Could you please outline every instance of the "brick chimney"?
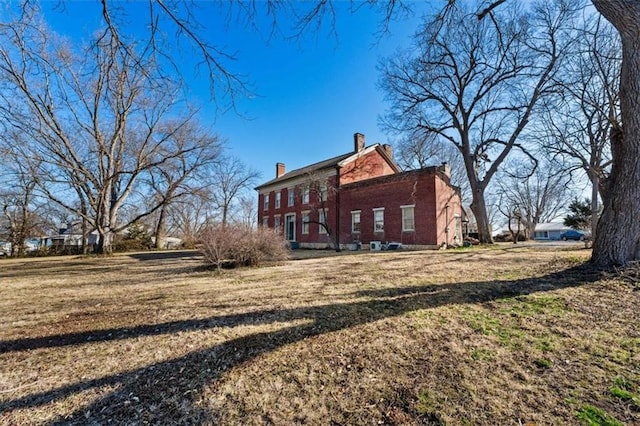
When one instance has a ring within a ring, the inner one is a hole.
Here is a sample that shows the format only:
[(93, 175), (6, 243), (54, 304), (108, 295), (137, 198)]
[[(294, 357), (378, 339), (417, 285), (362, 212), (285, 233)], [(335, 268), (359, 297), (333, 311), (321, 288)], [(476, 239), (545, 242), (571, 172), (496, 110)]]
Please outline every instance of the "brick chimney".
[(284, 175), (285, 173), (285, 164), (283, 163), (276, 163), (276, 178), (278, 178)]
[(364, 134), (359, 133), (355, 133), (354, 136), (354, 152), (358, 152), (363, 150), (365, 147), (365, 138)]
[(440, 171), (448, 177), (450, 178), (451, 176), (451, 172), (449, 164), (446, 162), (442, 162), (442, 163), (439, 169), (440, 169)]
[(393, 149), (391, 145), (389, 144), (383, 144), (383, 148), (388, 157), (393, 160)]

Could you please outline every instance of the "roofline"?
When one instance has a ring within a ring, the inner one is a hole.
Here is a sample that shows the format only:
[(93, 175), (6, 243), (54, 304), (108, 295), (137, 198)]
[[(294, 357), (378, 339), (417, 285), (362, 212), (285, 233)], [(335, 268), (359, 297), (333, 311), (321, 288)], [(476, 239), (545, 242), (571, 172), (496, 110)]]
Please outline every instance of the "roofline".
[[(314, 172), (330, 169), (337, 167), (343, 167), (350, 162), (374, 151), (377, 151), (394, 171), (395, 173), (399, 173), (402, 171), (400, 168), (387, 153), (382, 144), (376, 143), (366, 147), (360, 151), (347, 153), (295, 169), (278, 178), (272, 179), (254, 188), (254, 190), (258, 191), (275, 184), (281, 184), (290, 180), (301, 177), (300, 171), (304, 169), (309, 169)], [(316, 169), (313, 167), (327, 162), (327, 165)]]

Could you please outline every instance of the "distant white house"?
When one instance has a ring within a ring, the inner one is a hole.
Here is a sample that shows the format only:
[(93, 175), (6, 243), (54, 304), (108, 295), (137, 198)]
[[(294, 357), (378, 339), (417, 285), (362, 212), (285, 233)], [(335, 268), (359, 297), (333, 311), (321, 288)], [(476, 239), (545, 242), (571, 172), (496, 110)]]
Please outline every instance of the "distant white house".
[(533, 238), (536, 240), (560, 240), (560, 235), (568, 230), (572, 229), (559, 222), (552, 222), (548, 223), (540, 223), (536, 225)]
[[(82, 244), (82, 238), (81, 223), (77, 222), (59, 228), (57, 235), (52, 235), (41, 238), (41, 247), (53, 248), (59, 250), (67, 248), (79, 248)], [(93, 245), (97, 243), (98, 239), (98, 235), (97, 231), (92, 231), (87, 236), (86, 244)]]

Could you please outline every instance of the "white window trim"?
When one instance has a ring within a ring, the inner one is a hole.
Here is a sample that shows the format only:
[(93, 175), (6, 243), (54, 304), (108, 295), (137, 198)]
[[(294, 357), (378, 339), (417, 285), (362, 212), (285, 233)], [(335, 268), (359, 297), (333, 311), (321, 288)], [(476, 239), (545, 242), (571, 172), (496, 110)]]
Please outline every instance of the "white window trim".
[[(400, 206), (400, 207), (402, 211), (402, 231), (405, 232), (415, 232), (415, 204), (411, 204), (413, 205), (404, 205)], [(411, 229), (405, 228), (405, 212), (409, 209), (413, 209), (413, 228)]]
[(295, 204), (295, 192), (294, 188), (288, 188), (287, 206), (290, 207), (294, 206)]
[[(352, 210), (351, 213), (351, 232), (354, 233), (361, 233), (361, 229), (362, 211), (360, 210)], [(356, 231), (354, 229), (354, 223), (355, 225), (354, 219), (354, 215), (356, 212), (359, 216), (359, 220), (360, 219), (358, 223), (360, 229)]]
[(324, 202), (328, 200), (328, 184), (324, 183), (321, 183), (319, 187), (319, 200), (322, 202)]
[[(373, 229), (374, 233), (383, 233), (384, 231), (384, 212), (385, 208), (383, 207), (381, 208), (374, 208), (372, 209), (373, 213)], [(376, 212), (380, 212), (381, 211), (382, 213), (382, 229), (377, 231), (376, 226)]]
[(309, 186), (305, 186), (303, 189), (302, 198), (302, 203), (305, 204), (309, 204), (310, 200), (310, 188)]
[[(319, 229), (318, 233), (324, 235), (328, 234), (326, 229), (323, 225), (324, 223), (325, 225), (328, 219), (327, 213), (327, 209), (326, 208), (324, 209), (319, 209), (318, 211), (318, 215)], [(324, 220), (321, 220), (321, 216), (322, 218)]]
[[(309, 234), (310, 226), (309, 217), (310, 219), (310, 211), (306, 210), (308, 211), (302, 211), (301, 214), (301, 234), (303, 235), (307, 235)], [(306, 217), (306, 222), (305, 221), (305, 215)], [(306, 224), (306, 228), (305, 229), (305, 224)]]

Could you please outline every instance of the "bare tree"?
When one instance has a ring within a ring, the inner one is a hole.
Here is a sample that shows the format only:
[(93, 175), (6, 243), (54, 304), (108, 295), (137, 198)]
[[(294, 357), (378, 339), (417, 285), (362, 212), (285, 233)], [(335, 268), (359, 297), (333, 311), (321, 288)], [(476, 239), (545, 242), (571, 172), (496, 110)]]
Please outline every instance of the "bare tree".
[(213, 219), (215, 215), (207, 191), (201, 190), (180, 198), (169, 204), (166, 214), (167, 220), (167, 234), (179, 237), (185, 247), (193, 248), (199, 239), (199, 234), (205, 226), (215, 223)]
[[(611, 154), (611, 171), (606, 182), (606, 195), (603, 201), (602, 214), (598, 222), (593, 249), (592, 263), (604, 267), (623, 265), (640, 258), (640, 224), (630, 212), (640, 211), (640, 163), (636, 161), (640, 154), (640, 76), (637, 72), (640, 67), (640, 4), (635, 0), (591, 0), (596, 9), (615, 27), (621, 37), (622, 57), (619, 91), (621, 128), (614, 126), (610, 132)], [(493, 10), (506, 0), (495, 0), (490, 3), (486, 10)]]
[(133, 52), (131, 46), (124, 46), (109, 32), (98, 33), (88, 48), (77, 52), (40, 23), (35, 12), (22, 15), (17, 21), (0, 25), (0, 74), (2, 78), (2, 90), (0, 94), (0, 114), (10, 128), (20, 132), (26, 144), (15, 148), (37, 179), (38, 189), (51, 200), (83, 218), (99, 235), (97, 253), (109, 253), (113, 235), (162, 206), (162, 200), (126, 221), (119, 221), (119, 212), (132, 195), (140, 192), (140, 185), (154, 172), (173, 165), (176, 159), (197, 156), (203, 145), (191, 139), (178, 143), (175, 136), (194, 120), (193, 112), (177, 119), (176, 107), (184, 108), (177, 104), (177, 88), (170, 81), (155, 73), (157, 66), (145, 45)]
[(416, 50), (396, 56), (383, 66), (383, 87), (392, 106), (385, 123), (389, 129), (401, 132), (423, 131), (438, 135), (455, 146), (460, 153), (472, 193), (471, 209), (476, 219), (480, 241), (484, 243), (492, 242), (485, 193), (492, 179), (512, 151), (530, 155), (520, 138), (531, 117), (538, 102), (553, 91), (553, 80), (563, 53), (572, 42), (566, 31), (575, 12), (573, 1), (557, 1), (544, 4), (538, 4), (529, 12), (519, 10), (515, 2), (510, 9), (488, 11), (488, 19), (476, 20), (477, 8), (467, 8), (461, 2), (449, 3), (448, 19), (444, 20), (439, 16), (428, 22), (416, 38)]
[(640, 76), (637, 71), (640, 67), (640, 3), (633, 0), (592, 0), (596, 8), (619, 32), (622, 43), (622, 62), (620, 74), (620, 104), (622, 128), (613, 128), (610, 135), (612, 156), (611, 172), (606, 184), (607, 190), (603, 202), (603, 210), (598, 224), (593, 248), (592, 261), (599, 265), (606, 266), (626, 264), (631, 261), (640, 259), (640, 224), (630, 212), (640, 212), (640, 164), (637, 160), (640, 156)]
[(35, 191), (36, 183), (29, 171), (18, 161), (11, 164), (3, 164), (2, 188), (0, 192), (0, 207), (2, 211), (2, 220), (0, 220), (0, 228), (6, 236), (11, 244), (11, 256), (24, 256), (26, 249), (26, 240), (31, 237), (41, 229), (41, 222), (38, 211), (42, 204), (37, 203)]
[(260, 174), (247, 166), (239, 159), (231, 156), (226, 156), (211, 166), (202, 177), (209, 183), (210, 198), (215, 208), (219, 210), (221, 214), (221, 222), (223, 226), (227, 224), (233, 212), (234, 204), (238, 202), (245, 191), (251, 190)]
[(613, 130), (621, 131), (619, 92), (620, 64), (621, 63), (619, 38), (612, 27), (598, 16), (587, 21), (575, 48), (569, 55), (559, 82), (562, 89), (558, 96), (546, 100), (538, 129), (544, 149), (553, 156), (562, 160), (566, 166), (566, 172), (573, 174), (577, 171), (585, 173), (591, 184), (592, 236), (595, 237), (599, 206), (598, 199), (604, 197), (611, 164), (610, 136)]
[[(176, 132), (169, 127), (166, 132), (172, 135), (173, 146), (171, 150), (178, 153), (166, 162), (150, 170), (148, 181), (148, 186), (152, 192), (152, 196), (148, 198), (151, 202), (147, 209), (152, 210), (159, 204), (155, 214), (153, 232), (155, 239), (155, 248), (160, 249), (165, 247), (166, 225), (168, 212), (170, 205), (186, 195), (202, 193), (206, 184), (196, 177), (197, 172), (212, 167), (217, 167), (222, 147), (217, 136), (204, 129), (200, 128), (194, 123), (183, 125), (179, 122)], [(193, 149), (183, 149), (189, 145)]]
[(425, 132), (418, 132), (415, 134), (405, 135), (396, 145), (396, 162), (402, 169), (407, 170), (426, 167), (445, 163), (449, 165), (451, 177), (451, 184), (460, 188), (462, 203), (467, 204), (471, 203), (471, 193), (465, 169), (464, 164), (457, 148), (447, 140), (436, 134)]
[(546, 162), (535, 167), (527, 162), (516, 161), (505, 168), (497, 184), (498, 208), (509, 219), (514, 218), (525, 227), (525, 238), (533, 238), (536, 224), (552, 221), (567, 205), (571, 197), (568, 187), (570, 176), (563, 172), (562, 165), (554, 162)]

